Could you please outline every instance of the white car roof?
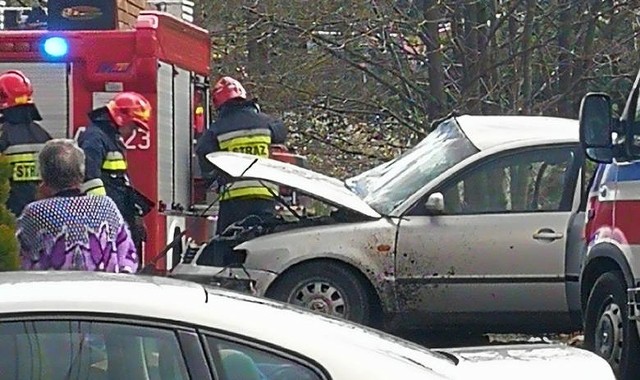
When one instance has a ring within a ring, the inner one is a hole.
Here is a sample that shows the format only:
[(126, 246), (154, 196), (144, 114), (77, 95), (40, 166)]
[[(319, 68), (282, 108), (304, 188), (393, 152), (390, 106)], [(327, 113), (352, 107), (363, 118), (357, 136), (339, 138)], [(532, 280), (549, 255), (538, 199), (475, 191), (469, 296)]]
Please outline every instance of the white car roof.
[(565, 118), (538, 116), (504, 116), (464, 115), (455, 118), (465, 134), (478, 149), (483, 150), (510, 143), (521, 141), (527, 145), (543, 142), (556, 143), (579, 143), (579, 125), (578, 120)]
[(337, 378), (348, 378), (353, 375), (354, 363), (367, 363), (357, 370), (366, 378), (380, 378), (381, 373), (400, 372), (409, 378), (439, 379), (454, 367), (453, 363), (420, 347), (386, 334), (334, 318), (330, 318), (284, 304), (221, 289), (205, 288), (199, 284), (159, 277), (89, 272), (0, 272), (0, 317), (20, 313), (89, 313), (152, 318), (207, 327), (242, 335), (302, 354), (318, 362)]

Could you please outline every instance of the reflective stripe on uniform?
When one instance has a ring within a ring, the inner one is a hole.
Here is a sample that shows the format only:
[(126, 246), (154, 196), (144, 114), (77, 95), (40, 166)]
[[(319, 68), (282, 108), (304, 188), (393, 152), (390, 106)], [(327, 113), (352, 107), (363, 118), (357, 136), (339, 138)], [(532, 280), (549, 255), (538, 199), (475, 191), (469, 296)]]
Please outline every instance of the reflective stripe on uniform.
[(267, 128), (258, 128), (256, 129), (249, 129), (229, 132), (217, 136), (218, 142), (221, 150), (254, 155), (262, 157), (269, 157), (269, 147), (271, 143), (271, 131)]
[(10, 163), (17, 163), (36, 162), (38, 157), (38, 153), (18, 153), (16, 154), (6, 155), (7, 161)]
[(105, 161), (102, 166), (102, 169), (107, 170), (115, 171), (119, 171), (126, 170), (127, 168), (127, 164), (125, 160), (105, 160)]
[(249, 188), (235, 189), (231, 189), (224, 192), (220, 198), (221, 201), (241, 198), (273, 198), (270, 192), (266, 188), (262, 187), (247, 187)]
[(80, 188), (84, 193), (94, 195), (106, 195), (106, 190), (104, 184), (102, 180), (98, 178), (89, 180), (82, 184)]
[[(221, 150), (226, 151), (249, 154), (261, 157), (269, 157), (269, 148), (271, 144), (271, 130), (268, 128), (256, 128), (252, 129), (245, 129), (224, 133), (217, 136), (218, 143)], [(251, 198), (273, 198), (273, 194), (278, 194), (278, 186), (267, 184), (264, 185), (258, 181), (242, 180), (244, 181), (237, 181), (222, 187), (221, 200), (226, 200), (244, 197)], [(269, 186), (272, 191), (266, 188), (265, 185)]]
[(120, 152), (116, 151), (111, 151), (113, 152), (108, 152), (106, 155), (106, 160), (122, 160), (124, 159), (124, 155)]
[(108, 152), (102, 165), (102, 169), (110, 171), (122, 171), (127, 170), (127, 163), (125, 159), (124, 160), (124, 155), (120, 152)]
[(90, 195), (101, 196), (106, 196), (106, 189), (103, 187), (98, 187), (87, 191), (86, 194)]
[(267, 128), (256, 128), (254, 129), (246, 129), (229, 132), (218, 135), (218, 139), (220, 142), (236, 138), (257, 135), (266, 135), (271, 136), (271, 131)]
[(279, 190), (278, 185), (267, 183), (252, 180), (245, 180), (241, 181), (237, 181), (222, 187), (220, 200), (227, 200), (244, 197), (269, 198), (273, 198), (273, 196), (278, 194)]
[(9, 155), (20, 153), (39, 153), (42, 148), (46, 145), (42, 143), (37, 143), (35, 144), (22, 144), (10, 146), (4, 151), (4, 154)]
[(107, 189), (106, 189), (103, 187), (96, 187), (86, 192), (86, 194), (90, 195), (94, 195), (103, 196), (107, 195)]
[(38, 154), (44, 146), (43, 142), (36, 144), (19, 144), (8, 147), (4, 152), (6, 159), (12, 166), (12, 180), (15, 182), (26, 182), (41, 181), (38, 164)]

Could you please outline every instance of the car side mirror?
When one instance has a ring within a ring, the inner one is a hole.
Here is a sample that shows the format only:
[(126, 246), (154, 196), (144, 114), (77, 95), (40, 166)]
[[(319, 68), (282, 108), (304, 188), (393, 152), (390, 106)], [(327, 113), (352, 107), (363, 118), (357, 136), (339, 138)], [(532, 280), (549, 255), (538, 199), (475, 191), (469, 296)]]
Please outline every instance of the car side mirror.
[(444, 198), (443, 194), (438, 192), (439, 193), (434, 193), (430, 195), (425, 203), (425, 207), (428, 212), (434, 214), (439, 214), (443, 213), (445, 208), (444, 205)]
[(604, 163), (611, 163), (614, 155), (613, 142), (612, 135), (614, 131), (610, 96), (604, 93), (589, 93), (582, 98), (579, 115), (579, 125), (580, 141), (587, 157), (594, 161)]

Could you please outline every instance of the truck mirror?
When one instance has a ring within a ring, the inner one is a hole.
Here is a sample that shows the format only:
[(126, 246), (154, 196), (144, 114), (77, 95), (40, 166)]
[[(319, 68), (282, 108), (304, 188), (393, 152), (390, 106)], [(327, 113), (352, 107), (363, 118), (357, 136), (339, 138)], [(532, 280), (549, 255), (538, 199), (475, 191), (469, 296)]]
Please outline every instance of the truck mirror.
[(579, 118), (580, 141), (587, 156), (593, 161), (607, 163), (611, 162), (613, 157), (613, 142), (612, 138), (613, 128), (613, 123), (610, 98), (607, 94), (601, 93), (588, 93), (582, 100), (580, 109)]

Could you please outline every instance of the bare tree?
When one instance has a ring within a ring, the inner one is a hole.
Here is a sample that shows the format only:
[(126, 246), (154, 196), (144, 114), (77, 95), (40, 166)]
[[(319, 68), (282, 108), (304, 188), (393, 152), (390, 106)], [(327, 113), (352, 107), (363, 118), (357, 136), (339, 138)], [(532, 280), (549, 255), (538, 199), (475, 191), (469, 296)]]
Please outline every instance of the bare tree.
[(215, 75), (225, 73), (240, 76), (268, 110), (283, 113), (292, 131), (291, 146), (310, 155), (319, 169), (348, 168), (337, 174), (352, 173), (398, 153), (404, 147), (413, 144), (429, 132), (432, 122), (450, 113), (539, 114), (575, 117), (580, 98), (589, 89), (610, 91), (616, 100), (628, 91), (636, 66), (634, 51), (637, 41), (639, 5), (624, 0), (552, 0), (544, 1), (522, 0), (505, 1), (499, 0), (353, 0), (347, 3), (325, 0), (315, 1), (247, 0), (232, 2), (209, 0), (200, 4), (205, 12), (202, 22), (212, 31)]

